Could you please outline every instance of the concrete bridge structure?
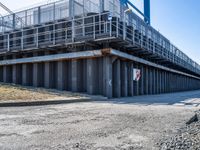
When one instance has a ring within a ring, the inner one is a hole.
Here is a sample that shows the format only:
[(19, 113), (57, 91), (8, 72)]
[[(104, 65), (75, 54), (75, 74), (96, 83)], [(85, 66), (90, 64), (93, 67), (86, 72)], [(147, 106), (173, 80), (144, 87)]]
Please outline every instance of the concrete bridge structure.
[[(139, 17), (134, 12), (127, 14), (123, 13), (125, 8), (121, 6), (118, 0), (99, 0), (95, 1), (85, 0), (63, 0), (46, 5), (40, 6), (19, 12), (6, 16), (0, 18), (1, 25), (0, 30), (0, 82), (19, 84), (29, 86), (51, 88), (76, 92), (80, 92), (97, 95), (102, 95), (109, 98), (116, 97), (121, 97), (156, 94), (174, 92), (192, 90), (196, 90), (200, 88), (200, 66), (176, 47), (166, 38), (152, 27), (148, 25)], [(139, 69), (141, 72), (141, 77), (139, 81), (134, 81), (133, 76), (134, 69)]]

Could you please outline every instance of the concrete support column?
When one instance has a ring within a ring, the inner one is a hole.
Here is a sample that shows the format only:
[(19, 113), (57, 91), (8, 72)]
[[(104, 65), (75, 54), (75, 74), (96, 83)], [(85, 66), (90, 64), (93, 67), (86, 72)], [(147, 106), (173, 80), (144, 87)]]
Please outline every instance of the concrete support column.
[(159, 94), (163, 93), (162, 92), (162, 72), (163, 71), (159, 70)]
[(156, 69), (156, 73), (154, 74), (156, 74), (155, 79), (156, 77), (156, 94), (160, 93), (159, 92), (159, 85), (158, 87), (159, 83), (159, 78), (158, 77), (159, 71), (160, 70)]
[[(43, 70), (39, 70), (38, 66), (39, 68), (39, 64), (38, 63), (34, 63), (33, 66), (33, 86), (35, 87), (39, 87), (39, 72)], [(33, 55), (36, 56), (37, 56), (37, 52), (36, 54)]]
[(134, 87), (133, 83), (134, 85), (133, 76), (133, 63), (131, 63), (133, 62), (129, 63), (128, 72), (128, 96), (132, 97), (133, 95), (134, 97)]
[[(32, 64), (28, 63), (24, 63), (26, 64), (22, 64), (22, 85), (27, 86), (32, 86), (33, 81), (32, 76), (33, 78), (33, 68)], [(24, 57), (26, 57), (25, 55)]]
[(22, 64), (22, 85), (27, 86), (28, 84), (28, 78), (27, 71), (28, 67), (27, 69), (27, 64)]
[(44, 65), (44, 77), (45, 75), (44, 80), (44, 87), (47, 88), (51, 88), (51, 87), (50, 84), (51, 86), (50, 82), (52, 82), (51, 79), (51, 69), (50, 62), (45, 62)]
[(103, 85), (104, 89), (104, 96), (109, 97), (107, 98), (111, 98), (113, 97), (112, 90), (112, 85), (113, 87), (112, 81), (113, 83), (112, 74), (112, 61), (111, 57), (107, 56), (103, 58), (103, 69), (104, 75), (103, 73), (103, 78), (104, 84), (103, 82), (104, 86)]
[(74, 92), (78, 92), (78, 60), (72, 60), (71, 65), (71, 71), (72, 75), (71, 73), (72, 81), (72, 91)]
[(149, 93), (148, 87), (149, 85), (149, 70), (147, 65), (145, 68), (145, 94), (148, 95)]
[(144, 77), (145, 77), (144, 73), (144, 69), (143, 65), (141, 65), (140, 70), (141, 70), (141, 74), (140, 85), (140, 93), (138, 94), (143, 95), (144, 95)]
[[(12, 83), (12, 66), (8, 65), (4, 65), (6, 66), (3, 66), (3, 82), (8, 83)], [(6, 58), (8, 57), (4, 57), (4, 60), (8, 59)]]
[(152, 78), (152, 86), (153, 94), (156, 94), (156, 69), (154, 67), (152, 70), (153, 75)]
[(3, 66), (3, 82), (6, 83), (7, 81), (7, 66)]
[(127, 97), (128, 95), (128, 80), (127, 69), (128, 71), (127, 66), (127, 62), (123, 61), (122, 63), (121, 61), (121, 93), (122, 97)]
[(3, 66), (0, 66), (0, 82), (3, 82)]
[[(118, 98), (121, 97), (121, 64), (120, 59), (118, 59), (114, 62), (113, 67), (113, 96)], [(130, 87), (131, 89), (131, 86)]]
[(162, 84), (161, 92), (164, 93), (165, 89), (164, 91), (165, 87), (165, 81), (164, 72), (165, 71), (161, 70), (162, 75), (161, 78), (161, 86)]
[[(17, 75), (18, 77), (17, 69), (17, 65), (16, 64), (12, 66), (12, 82), (15, 84), (17, 84)], [(13, 59), (16, 59), (16, 56), (14, 54)]]
[(90, 94), (94, 94), (95, 92), (95, 84), (97, 84), (97, 81), (95, 79), (96, 74), (95, 71), (95, 67), (94, 63), (95, 65), (94, 61), (96, 60), (92, 59), (87, 59), (87, 93)]
[(151, 96), (152, 92), (152, 70), (149, 66), (149, 74), (148, 72), (149, 76), (148, 74), (149, 78), (148, 91), (150, 92), (148, 92)]
[(57, 64), (57, 86), (56, 84), (57, 89), (62, 90), (66, 89), (65, 88), (65, 86), (66, 80), (64, 79), (66, 79), (65, 76), (64, 72), (66, 71), (65, 68), (66, 70), (65, 66), (65, 62), (63, 61), (58, 61)]

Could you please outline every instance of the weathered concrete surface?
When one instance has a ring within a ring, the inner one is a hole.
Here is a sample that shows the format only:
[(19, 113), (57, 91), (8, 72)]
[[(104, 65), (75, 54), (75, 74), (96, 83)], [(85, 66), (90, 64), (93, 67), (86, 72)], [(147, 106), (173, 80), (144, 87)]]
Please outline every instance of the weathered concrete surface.
[(156, 144), (161, 138), (173, 136), (178, 128), (193, 115), (195, 110), (199, 109), (198, 105), (200, 104), (200, 91), (194, 91), (192, 92), (180, 93), (151, 96), (144, 96), (131, 98), (115, 99), (108, 101), (79, 103), (60, 105), (43, 106), (35, 107), (24, 107), (0, 108), (0, 149), (15, 149), (19, 150), (28, 149), (99, 149), (150, 149), (159, 149)]

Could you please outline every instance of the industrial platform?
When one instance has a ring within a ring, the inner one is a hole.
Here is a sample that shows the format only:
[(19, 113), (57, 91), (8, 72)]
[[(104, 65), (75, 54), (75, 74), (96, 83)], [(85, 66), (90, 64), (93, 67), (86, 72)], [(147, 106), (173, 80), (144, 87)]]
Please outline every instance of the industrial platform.
[[(105, 96), (110, 98), (115, 97), (123, 97), (148, 94), (155, 94), (191, 90), (195, 90), (200, 88), (200, 66), (181, 51), (166, 38), (152, 27), (148, 25), (138, 16), (132, 12), (128, 14), (123, 13), (125, 8), (123, 8), (118, 0), (106, 0), (102, 6), (101, 1), (79, 0), (62, 0), (56, 2), (17, 12), (11, 15), (0, 17), (0, 81), (3, 82), (19, 84), (38, 87), (55, 88), (57, 89)], [(134, 69), (139, 69), (141, 72), (141, 77), (139, 81), (134, 81), (133, 76)]]

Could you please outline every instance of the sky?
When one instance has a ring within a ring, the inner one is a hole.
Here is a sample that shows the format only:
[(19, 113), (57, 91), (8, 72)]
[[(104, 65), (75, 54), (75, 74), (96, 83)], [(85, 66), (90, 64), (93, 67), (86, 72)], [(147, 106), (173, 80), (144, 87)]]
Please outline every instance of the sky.
[[(152, 26), (166, 37), (176, 46), (182, 51), (188, 55), (192, 59), (200, 64), (200, 0), (150, 0), (151, 2), (151, 24)], [(22, 8), (40, 3), (45, 3), (53, 1), (54, 0), (1, 0), (2, 3), (12, 10), (18, 10)], [(132, 2), (142, 10), (143, 10), (143, 0), (131, 0)], [(0, 13), (3, 13), (1, 8)]]

